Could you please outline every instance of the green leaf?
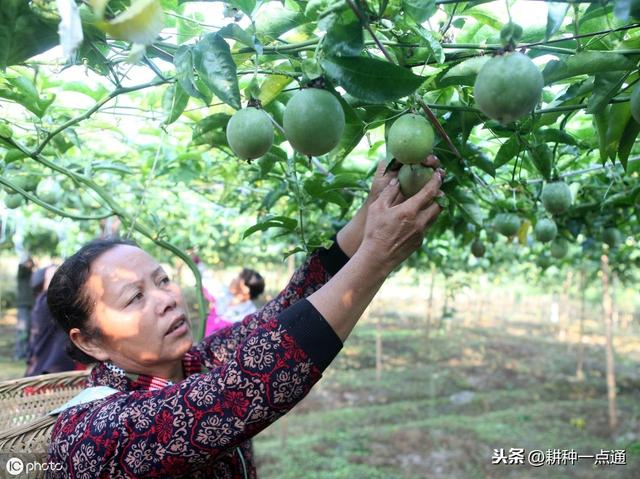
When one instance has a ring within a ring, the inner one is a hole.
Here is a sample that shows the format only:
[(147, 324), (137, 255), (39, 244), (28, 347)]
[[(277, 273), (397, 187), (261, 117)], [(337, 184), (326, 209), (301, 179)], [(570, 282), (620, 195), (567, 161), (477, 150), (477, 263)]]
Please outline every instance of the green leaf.
[(244, 31), (240, 26), (235, 23), (230, 23), (216, 32), (222, 37), (235, 40), (249, 47), (254, 48), (254, 43), (252, 35)]
[(445, 87), (451, 85), (464, 85), (473, 86), (478, 73), (482, 67), (490, 58), (490, 56), (487, 55), (479, 57), (475, 57), (462, 61), (446, 71), (444, 75), (438, 80), (438, 87)]
[(502, 19), (497, 15), (493, 12), (476, 7), (474, 7), (465, 11), (465, 15), (468, 15), (476, 19), (481, 24), (486, 25), (498, 31), (502, 29), (504, 23)]
[(615, 95), (619, 92), (620, 88), (628, 76), (629, 72), (612, 72), (608, 73), (596, 74), (594, 81), (594, 90), (588, 101), (587, 113), (595, 113), (603, 111), (604, 109)]
[(283, 216), (268, 216), (268, 217), (249, 228), (244, 231), (242, 238), (246, 238), (256, 232), (266, 230), (270, 228), (282, 228), (288, 231), (293, 231), (297, 225), (297, 220)]
[(255, 34), (265, 37), (268, 42), (277, 38), (281, 35), (296, 27), (305, 23), (305, 17), (301, 12), (277, 6), (272, 1), (270, 8), (263, 8), (259, 10), (255, 18)]
[(205, 118), (197, 122), (193, 128), (192, 139), (192, 143), (196, 145), (201, 144), (207, 144), (213, 146), (227, 145), (225, 129), (228, 122), (231, 117), (230, 115), (223, 113), (216, 113)]
[(0, 70), (4, 70), (8, 66), (20, 63), (57, 45), (59, 41), (57, 20), (51, 19), (44, 19), (37, 15), (31, 8), (32, 3), (24, 0), (2, 0), (0, 8)]
[(536, 137), (542, 142), (548, 142), (559, 143), (577, 146), (578, 144), (577, 139), (568, 133), (562, 130), (549, 128), (539, 130), (536, 134)]
[(61, 85), (62, 90), (67, 91), (72, 91), (83, 94), (91, 98), (96, 101), (98, 101), (105, 97), (108, 93), (108, 90), (101, 84), (95, 84), (93, 89), (87, 84), (83, 82), (77, 81), (72, 82), (66, 82)]
[(337, 146), (329, 153), (336, 163), (341, 162), (358, 144), (365, 134), (365, 124), (356, 113), (352, 106), (342, 98), (343, 97), (334, 91), (336, 97), (340, 102), (345, 115), (345, 128), (343, 133)]
[(237, 8), (248, 16), (250, 16), (254, 10), (256, 6), (256, 0), (226, 0), (226, 4), (227, 3), (232, 6)]
[(611, 159), (613, 161), (616, 157), (621, 136), (631, 116), (630, 107), (629, 103), (618, 103), (611, 105), (607, 119), (606, 144), (606, 157)]
[(241, 109), (241, 100), (235, 63), (232, 58), (229, 46), (223, 38), (216, 33), (206, 34), (193, 48), (193, 64), (201, 79), (212, 92), (221, 100), (236, 109)]
[(521, 147), (517, 137), (512, 135), (507, 141), (503, 143), (499, 149), (494, 161), (494, 165), (496, 170), (508, 162), (520, 153)]
[(560, 29), (562, 25), (569, 7), (568, 3), (547, 2), (548, 11), (547, 18), (547, 23), (545, 35), (545, 40), (547, 40), (553, 35)]
[(41, 118), (55, 99), (55, 95), (48, 94), (41, 97), (35, 86), (31, 80), (25, 76), (14, 76), (6, 77), (9, 88), (0, 86), (0, 96), (17, 102), (36, 115)]
[(373, 103), (382, 103), (404, 97), (412, 93), (421, 85), (425, 78), (413, 74), (410, 70), (396, 66), (388, 62), (370, 58), (360, 57), (334, 57), (322, 60), (321, 64), (326, 74), (336, 83), (341, 86), (350, 94), (365, 101)]
[(403, 9), (416, 23), (421, 24), (430, 18), (437, 10), (437, 8), (435, 0), (402, 0), (402, 5)]
[(323, 43), (323, 50), (327, 56), (358, 56), (364, 47), (363, 29), (359, 19), (356, 16), (353, 11), (349, 10), (338, 14), (334, 15), (325, 35)]
[(163, 123), (164, 125), (168, 125), (176, 121), (184, 111), (188, 103), (189, 96), (178, 82), (166, 89), (162, 102), (163, 108), (167, 115), (167, 117)]
[(626, 172), (628, 172), (628, 159), (632, 148), (640, 131), (640, 125), (632, 116), (628, 121), (620, 138), (618, 149), (618, 158)]
[(192, 46), (181, 45), (177, 50), (174, 56), (174, 65), (176, 69), (176, 76), (178, 81), (182, 87), (189, 95), (200, 99), (205, 100), (205, 97), (197, 88), (194, 76), (194, 68)]
[(553, 159), (553, 154), (547, 143), (540, 143), (531, 147), (529, 151), (532, 162), (535, 167), (545, 180), (551, 180), (551, 175)]
[(441, 44), (434, 36), (432, 32), (426, 29), (420, 25), (417, 25), (412, 28), (414, 32), (420, 36), (426, 43), (438, 64), (444, 63), (445, 58), (445, 54)]
[(265, 106), (272, 102), (284, 89), (289, 84), (293, 81), (293, 78), (281, 75), (271, 75), (261, 84), (259, 99), (264, 107)]
[(608, 53), (592, 51), (584, 51), (568, 57), (563, 60), (553, 60), (547, 63), (543, 71), (543, 75), (546, 85), (568, 78), (579, 75), (590, 75), (615, 71), (630, 71), (635, 68), (634, 64), (623, 55), (615, 53)]

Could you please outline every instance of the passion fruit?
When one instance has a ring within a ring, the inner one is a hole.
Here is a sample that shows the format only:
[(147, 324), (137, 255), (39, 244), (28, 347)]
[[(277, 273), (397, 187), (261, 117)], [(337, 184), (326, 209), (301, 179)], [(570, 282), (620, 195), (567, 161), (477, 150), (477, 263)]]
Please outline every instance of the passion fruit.
[(558, 230), (556, 224), (553, 220), (547, 218), (543, 218), (538, 220), (535, 226), (534, 230), (534, 234), (537, 240), (543, 242), (549, 242), (555, 239), (557, 235)]
[(226, 137), (230, 147), (238, 157), (249, 160), (255, 159), (264, 155), (272, 147), (274, 136), (274, 132), (273, 125), (268, 114), (262, 110), (253, 107), (249, 107), (238, 111), (232, 116), (227, 125), (226, 132)]
[(398, 179), (401, 191), (405, 197), (410, 197), (417, 193), (433, 176), (434, 171), (431, 167), (426, 167), (420, 164), (405, 164), (400, 169), (398, 173)]
[(548, 183), (544, 186), (541, 197), (544, 207), (550, 213), (556, 215), (566, 212), (570, 207), (572, 203), (572, 196), (570, 188), (567, 184), (561, 181)]
[(484, 245), (482, 241), (478, 240), (476, 240), (472, 243), (471, 247), (471, 251), (473, 255), (477, 258), (479, 258), (483, 257), (486, 251), (485, 245)]
[(483, 65), (478, 74), (474, 86), (474, 98), (480, 110), (487, 116), (504, 124), (510, 123), (533, 111), (540, 98), (544, 84), (543, 78), (537, 66), (524, 54), (517, 52), (511, 52), (491, 58)]
[(434, 142), (434, 133), (433, 129), (427, 120), (423, 117), (419, 115), (410, 113), (402, 116), (395, 121), (389, 130), (388, 134), (387, 145), (392, 156), (398, 161), (404, 164), (415, 164), (424, 161), (432, 151)]
[(5, 196), (4, 200), (5, 206), (9, 209), (15, 209), (21, 207), (25, 203), (24, 198), (21, 194), (10, 193)]
[(327, 153), (337, 146), (344, 130), (345, 122), (344, 112), (340, 103), (329, 91), (314, 88), (308, 88), (298, 92), (288, 102), (283, 115), (283, 125), (286, 137), (294, 149), (307, 156), (319, 156)]
[(609, 246), (610, 248), (614, 248), (621, 244), (623, 240), (622, 234), (618, 229), (614, 227), (604, 229), (606, 230), (603, 233), (603, 242)]
[(560, 259), (566, 256), (568, 252), (569, 246), (568, 242), (562, 238), (556, 238), (550, 245), (550, 254), (555, 258)]
[(498, 232), (503, 235), (508, 237), (512, 237), (519, 231), (521, 224), (521, 219), (516, 215), (512, 213), (501, 213), (496, 216), (495, 221), (495, 226)]
[(62, 195), (62, 191), (58, 183), (52, 178), (45, 178), (38, 183), (36, 190), (37, 197), (46, 203), (51, 204), (55, 204), (61, 199)]

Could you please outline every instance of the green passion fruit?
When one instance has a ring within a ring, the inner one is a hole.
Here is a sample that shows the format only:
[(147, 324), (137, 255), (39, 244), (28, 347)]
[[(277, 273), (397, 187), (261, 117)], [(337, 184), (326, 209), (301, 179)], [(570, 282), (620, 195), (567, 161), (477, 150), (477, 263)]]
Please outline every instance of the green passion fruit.
[(427, 120), (423, 117), (419, 115), (410, 113), (403, 115), (395, 121), (389, 130), (387, 141), (387, 146), (392, 156), (398, 161), (404, 164), (416, 164), (424, 161), (433, 150), (434, 138), (434, 133), (433, 129)]
[(535, 236), (538, 241), (545, 242), (549, 242), (555, 239), (557, 235), (558, 230), (556, 224), (553, 220), (547, 218), (543, 218), (538, 220), (535, 226), (534, 231)]
[(434, 173), (434, 169), (418, 164), (405, 164), (400, 169), (398, 173), (398, 179), (401, 191), (405, 197), (410, 197), (417, 193), (432, 177)]
[(511, 52), (491, 58), (483, 65), (478, 74), (474, 86), (474, 98), (480, 110), (487, 116), (504, 124), (510, 123), (533, 111), (540, 98), (544, 84), (543, 78), (537, 66), (524, 54), (517, 52)]
[(610, 248), (614, 248), (618, 246), (618, 245), (622, 243), (623, 239), (621, 232), (617, 228), (612, 227), (604, 229), (606, 230), (603, 233), (603, 242), (609, 246)]
[(55, 204), (61, 199), (62, 195), (62, 191), (58, 183), (52, 178), (45, 178), (38, 183), (36, 190), (37, 197), (46, 203), (51, 204)]
[(337, 146), (342, 136), (345, 124), (344, 112), (338, 99), (328, 91), (315, 88), (307, 88), (296, 93), (287, 104), (283, 116), (283, 125), (286, 138), (295, 150), (307, 156), (319, 156), (327, 153)]
[(483, 257), (486, 251), (485, 245), (484, 245), (482, 241), (478, 240), (476, 240), (472, 243), (471, 247), (471, 251), (473, 255), (477, 258), (479, 258)]
[(544, 186), (541, 197), (544, 207), (550, 213), (556, 215), (566, 212), (570, 207), (572, 203), (572, 194), (569, 186), (565, 183), (561, 181), (548, 183)]
[(495, 222), (495, 226), (498, 232), (503, 235), (509, 237), (514, 236), (519, 231), (521, 224), (521, 219), (516, 215), (512, 213), (501, 213), (496, 215)]
[(253, 107), (249, 107), (238, 111), (232, 116), (227, 125), (226, 132), (226, 136), (230, 147), (238, 157), (249, 160), (255, 159), (264, 155), (272, 147), (274, 136), (274, 130), (269, 115), (264, 111)]
[(24, 198), (21, 194), (10, 193), (5, 196), (4, 200), (5, 206), (9, 209), (15, 209), (21, 207), (25, 203)]
[(565, 239), (561, 238), (556, 238), (550, 245), (550, 254), (555, 258), (560, 259), (566, 256), (568, 252), (569, 248), (569, 244)]

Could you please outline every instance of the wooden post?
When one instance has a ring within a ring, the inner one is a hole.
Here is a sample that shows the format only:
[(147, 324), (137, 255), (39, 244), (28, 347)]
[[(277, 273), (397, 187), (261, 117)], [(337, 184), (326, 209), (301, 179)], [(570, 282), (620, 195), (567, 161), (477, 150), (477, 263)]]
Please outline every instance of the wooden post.
[(586, 272), (583, 268), (581, 272), (580, 284), (581, 294), (580, 304), (579, 323), (578, 352), (576, 372), (576, 379), (580, 381), (584, 381), (584, 373), (583, 369), (584, 363), (584, 345), (583, 341), (584, 329), (584, 323), (586, 296)]
[(376, 381), (379, 382), (381, 381), (382, 371), (382, 341), (381, 320), (378, 314), (376, 321), (375, 344), (376, 354), (376, 358), (375, 362), (376, 366)]
[(603, 298), (602, 300), (605, 325), (606, 343), (605, 349), (606, 353), (606, 378), (607, 388), (608, 410), (610, 433), (613, 434), (617, 428), (616, 388), (615, 367), (613, 344), (613, 305), (612, 292), (610, 286), (610, 276), (609, 259), (607, 255), (601, 255), (602, 289)]

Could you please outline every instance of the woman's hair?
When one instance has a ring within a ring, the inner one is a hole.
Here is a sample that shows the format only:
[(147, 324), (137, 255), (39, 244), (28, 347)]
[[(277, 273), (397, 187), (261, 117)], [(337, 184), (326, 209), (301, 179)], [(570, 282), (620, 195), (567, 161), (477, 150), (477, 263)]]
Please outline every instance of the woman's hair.
[(243, 280), (245, 284), (249, 289), (250, 295), (250, 299), (254, 299), (261, 295), (264, 291), (265, 287), (265, 283), (264, 278), (256, 271), (244, 267), (239, 276)]
[[(95, 305), (93, 300), (86, 291), (86, 283), (89, 277), (91, 265), (99, 256), (118, 245), (125, 245), (138, 246), (134, 241), (114, 238), (94, 240), (80, 248), (76, 253), (64, 261), (52, 277), (47, 294), (47, 302), (52, 315), (58, 325), (68, 334), (72, 328), (78, 328), (86, 338), (98, 338), (101, 333), (97, 328), (90, 328), (88, 322)], [(72, 358), (86, 364), (96, 363), (97, 360), (79, 349), (70, 339), (66, 351)]]

